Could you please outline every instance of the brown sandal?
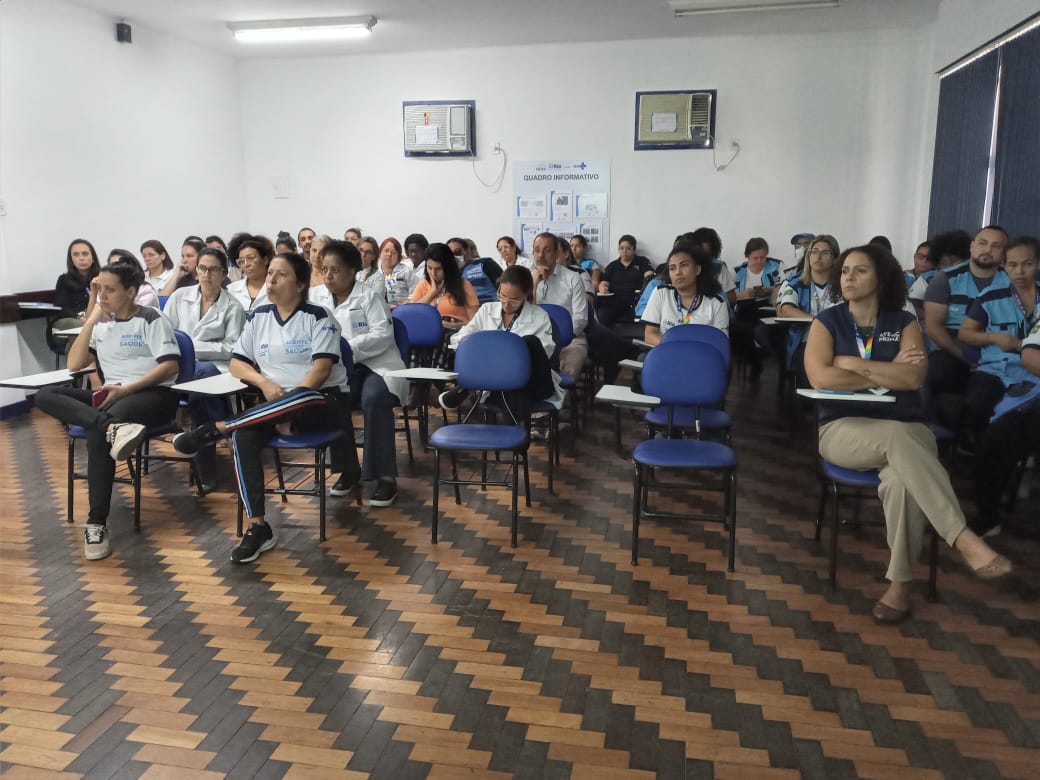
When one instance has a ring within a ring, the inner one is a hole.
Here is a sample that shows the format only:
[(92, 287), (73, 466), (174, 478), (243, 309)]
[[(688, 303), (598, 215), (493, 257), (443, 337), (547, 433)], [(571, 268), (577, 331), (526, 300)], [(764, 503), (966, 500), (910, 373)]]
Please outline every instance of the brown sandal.
[(998, 554), (988, 563), (973, 570), (974, 575), (980, 579), (985, 580), (996, 580), (1004, 577), (1008, 575), (1012, 572), (1012, 565), (1009, 559), (1002, 555)]

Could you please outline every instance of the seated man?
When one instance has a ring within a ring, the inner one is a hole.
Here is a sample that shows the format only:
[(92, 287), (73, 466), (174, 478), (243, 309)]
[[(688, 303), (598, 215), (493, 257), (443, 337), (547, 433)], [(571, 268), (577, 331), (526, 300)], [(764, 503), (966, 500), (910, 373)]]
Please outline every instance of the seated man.
[(535, 266), (532, 276), (534, 281), (535, 303), (560, 305), (570, 313), (573, 326), (573, 338), (571, 343), (561, 349), (559, 356), (560, 370), (575, 377), (581, 372), (588, 352), (585, 330), (588, 320), (588, 306), (582, 282), (577, 274), (558, 264), (558, 239), (553, 233), (544, 232), (537, 235), (533, 244), (533, 255)]

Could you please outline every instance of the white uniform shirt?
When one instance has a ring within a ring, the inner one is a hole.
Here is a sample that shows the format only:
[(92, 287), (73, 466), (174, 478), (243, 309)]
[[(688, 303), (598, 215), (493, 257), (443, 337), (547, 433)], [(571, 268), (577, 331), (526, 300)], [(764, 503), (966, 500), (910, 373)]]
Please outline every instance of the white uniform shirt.
[(340, 344), (341, 329), (335, 318), (322, 306), (303, 302), (286, 321), (282, 321), (274, 304), (267, 304), (257, 307), (247, 318), (241, 335), (233, 350), (232, 357), (252, 364), (265, 376), (287, 390), (299, 386), (317, 358), (333, 358), (333, 366), (322, 388), (336, 387), (347, 391), (346, 371), (342, 363)]
[(345, 301), (337, 306), (332, 295), (325, 285), (310, 290), (310, 302), (323, 306), (334, 314), (353, 352), (353, 359), (356, 364), (363, 364), (384, 379), (389, 391), (401, 400), (407, 400), (408, 380), (385, 377), (387, 372), (405, 367), (394, 338), (394, 330), (389, 307), (377, 288), (356, 283)]
[(641, 318), (644, 324), (656, 325), (660, 330), (662, 335), (671, 328), (683, 324), (700, 324), (712, 326), (728, 334), (729, 318), (729, 310), (727, 304), (715, 297), (702, 296), (701, 301), (689, 316), (689, 320), (684, 318), (687, 314), (686, 308), (676, 301), (677, 293), (674, 287), (663, 285), (654, 289)]
[(261, 288), (256, 299), (251, 299), (246, 283), (246, 279), (243, 278), (231, 283), (225, 288), (229, 295), (236, 300), (247, 314), (260, 306), (268, 304), (268, 302), (266, 282)]
[(384, 297), (391, 304), (397, 304), (406, 302), (417, 284), (415, 276), (410, 263), (406, 264), (400, 262), (388, 273), (384, 274), (381, 269), (376, 274), (384, 286)]
[[(148, 307), (140, 307), (137, 313), (128, 320), (112, 320), (98, 322), (92, 331), (89, 346), (90, 352), (95, 355), (103, 373), (106, 384), (127, 384), (141, 378), (158, 363), (170, 360), (179, 361), (180, 353), (171, 324), (155, 309)], [(178, 379), (174, 375), (160, 384), (166, 386), (174, 385)]]
[(163, 312), (174, 328), (188, 334), (193, 341), (197, 360), (212, 361), (221, 372), (227, 373), (232, 350), (242, 331), (246, 316), (244, 309), (226, 290), (222, 289), (218, 298), (205, 314), (201, 316), (201, 286), (193, 285), (173, 291), (167, 302)]
[(552, 273), (545, 279), (535, 284), (536, 301), (540, 304), (548, 303), (561, 306), (571, 313), (573, 324), (574, 336), (578, 337), (583, 335), (588, 322), (588, 302), (580, 276), (557, 263)]
[[(509, 331), (522, 337), (535, 335), (541, 343), (548, 358), (555, 352), (555, 342), (553, 338), (551, 321), (547, 313), (537, 305), (525, 303), (511, 324)], [(496, 301), (481, 305), (473, 319), (451, 337), (449, 347), (456, 349), (461, 341), (473, 332), (486, 331), (505, 330), (502, 321), (502, 304)], [(559, 383), (559, 375), (553, 370), (552, 374), (555, 390), (554, 395), (546, 399), (559, 409), (563, 406), (564, 394)]]
[(164, 269), (161, 273), (156, 276), (151, 276), (146, 269), (145, 271), (145, 281), (153, 287), (157, 291), (161, 291), (174, 272), (173, 268), (169, 269)]
[(930, 280), (925, 278), (922, 276), (918, 276), (910, 287), (908, 293), (908, 299), (912, 301), (924, 301), (926, 289)]

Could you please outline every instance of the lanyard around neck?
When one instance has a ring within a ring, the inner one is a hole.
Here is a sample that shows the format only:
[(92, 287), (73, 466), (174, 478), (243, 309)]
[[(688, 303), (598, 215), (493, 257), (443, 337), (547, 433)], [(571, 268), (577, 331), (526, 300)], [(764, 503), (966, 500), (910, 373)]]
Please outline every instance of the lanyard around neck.
[(1027, 333), (1031, 331), (1034, 325), (1040, 322), (1040, 288), (1034, 287), (1036, 291), (1032, 313), (1027, 312), (1025, 305), (1017, 289), (1012, 287), (1012, 296), (1015, 303), (1025, 322), (1025, 332)]
[(874, 341), (874, 336), (876, 332), (876, 327), (869, 337), (864, 338), (859, 326), (854, 324), (855, 337), (860, 357), (866, 360), (870, 360)]
[(508, 325), (505, 324), (505, 317), (503, 312), (502, 321), (499, 327), (499, 330), (510, 332), (516, 324), (523, 310), (522, 304)]
[(678, 290), (674, 290), (674, 296), (678, 314), (681, 324), (687, 324), (689, 323), (693, 313), (700, 305), (703, 297), (700, 292), (697, 293), (688, 308), (683, 306), (680, 294)]

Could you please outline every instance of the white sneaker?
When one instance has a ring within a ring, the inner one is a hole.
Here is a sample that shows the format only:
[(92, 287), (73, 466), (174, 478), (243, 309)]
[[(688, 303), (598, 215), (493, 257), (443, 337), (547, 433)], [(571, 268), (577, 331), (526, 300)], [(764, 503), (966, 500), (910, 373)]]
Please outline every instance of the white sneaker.
[(135, 423), (115, 423), (110, 426), (108, 432), (108, 440), (111, 444), (111, 458), (117, 462), (128, 458), (136, 449), (144, 437), (146, 428), (143, 424)]
[(84, 553), (87, 560), (99, 560), (108, 557), (110, 553), (110, 541), (108, 532), (106, 526), (97, 524), (87, 524), (84, 526), (85, 534)]

